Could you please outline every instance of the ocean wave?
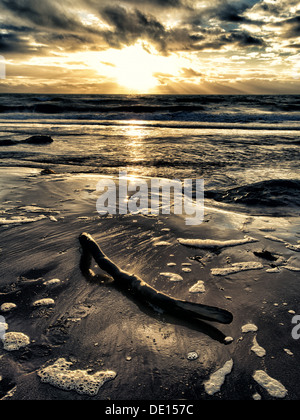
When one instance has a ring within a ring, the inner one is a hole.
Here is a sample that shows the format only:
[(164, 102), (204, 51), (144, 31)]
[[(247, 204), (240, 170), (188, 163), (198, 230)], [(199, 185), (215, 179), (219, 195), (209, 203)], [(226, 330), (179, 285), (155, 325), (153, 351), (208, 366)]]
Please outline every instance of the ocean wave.
[(220, 123), (224, 122), (241, 123), (276, 123), (288, 121), (300, 122), (300, 96), (240, 95), (233, 96), (219, 95), (105, 95), (48, 95), (44, 96), (30, 95), (1, 95), (0, 97), (0, 114), (3, 119), (10, 119), (13, 114), (17, 119), (42, 118), (72, 119), (101, 120), (109, 120), (113, 121), (134, 119), (148, 121), (164, 121)]

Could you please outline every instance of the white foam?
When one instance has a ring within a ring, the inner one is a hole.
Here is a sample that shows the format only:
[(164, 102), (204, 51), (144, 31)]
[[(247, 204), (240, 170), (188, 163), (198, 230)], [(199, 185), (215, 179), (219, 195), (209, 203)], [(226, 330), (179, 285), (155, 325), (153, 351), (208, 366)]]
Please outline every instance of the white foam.
[(233, 365), (233, 360), (231, 359), (225, 363), (224, 366), (212, 374), (209, 379), (205, 382), (204, 383), (205, 390), (207, 394), (212, 395), (219, 391), (225, 380), (226, 375), (227, 375), (231, 372)]
[(285, 243), (286, 241), (280, 238), (270, 235), (266, 235), (265, 237), (264, 235), (265, 239), (266, 239), (276, 242)]
[(58, 214), (61, 212), (57, 211), (47, 208), (43, 208), (36, 206), (32, 205), (28, 205), (28, 206), (19, 207), (18, 209), (29, 213), (54, 213)]
[(292, 271), (299, 272), (300, 270), (300, 268), (298, 267), (291, 266), (289, 265), (284, 265), (286, 266), (281, 266), (284, 268), (290, 271)]
[(55, 279), (57, 278), (53, 279), (52, 279), (44, 282), (43, 284), (47, 286), (50, 285), (59, 284), (61, 282), (60, 279)]
[(3, 312), (8, 312), (16, 308), (18, 306), (15, 304), (10, 302), (6, 302), (1, 305), (0, 310)]
[(300, 245), (294, 245), (289, 243), (285, 243), (287, 249), (289, 249), (296, 252), (300, 252)]
[(255, 324), (249, 323), (242, 326), (242, 332), (245, 333), (250, 332), (254, 332), (258, 331), (258, 327)]
[(171, 243), (166, 241), (157, 241), (159, 242), (155, 242), (154, 241), (153, 246), (167, 246), (171, 245)]
[(69, 370), (73, 363), (67, 361), (63, 358), (56, 360), (54, 364), (40, 370), (37, 373), (42, 382), (51, 384), (53, 386), (67, 391), (74, 390), (79, 394), (84, 394), (92, 396), (96, 395), (99, 391), (100, 387), (106, 382), (115, 378), (116, 377), (116, 373), (112, 371), (101, 371), (91, 374), (84, 370)]
[(190, 293), (204, 293), (205, 291), (205, 286), (203, 281), (199, 280), (197, 283), (192, 286), (189, 290)]
[(193, 351), (194, 352), (189, 352), (187, 356), (187, 359), (190, 360), (194, 360), (198, 359), (199, 356), (197, 352)]
[(3, 346), (4, 350), (9, 351), (14, 351), (26, 346), (30, 344), (30, 340), (29, 337), (22, 333), (18, 332), (7, 332), (9, 333), (5, 333), (3, 340), (2, 338), (3, 344)]
[(17, 216), (13, 217), (10, 219), (4, 218), (0, 218), (0, 226), (3, 225), (22, 224), (26, 223), (30, 223), (42, 220), (46, 218), (46, 216), (44, 215), (40, 215), (40, 216), (29, 218), (21, 216)]
[(274, 268), (267, 269), (266, 272), (271, 273), (280, 273), (281, 271), (282, 270), (278, 267), (274, 267)]
[(253, 339), (253, 346), (251, 347), (251, 351), (253, 351), (256, 355), (260, 357), (264, 357), (266, 354), (266, 353), (265, 349), (260, 346), (257, 341), (256, 336)]
[(254, 399), (252, 400), (261, 400), (261, 395), (257, 393), (253, 394), (252, 398)]
[(300, 252), (300, 247), (299, 243), (298, 245), (289, 244), (291, 243), (287, 242), (283, 239), (276, 237), (275, 237), (271, 235), (266, 235), (265, 238), (270, 240), (273, 241), (283, 243), (286, 247), (288, 249), (292, 250), (296, 252)]
[(256, 370), (253, 376), (253, 377), (256, 382), (264, 388), (265, 388), (268, 393), (273, 397), (278, 398), (283, 398), (287, 395), (287, 391), (285, 387), (277, 380), (272, 378), (265, 372), (261, 370)]
[(43, 298), (45, 299), (41, 299), (34, 302), (33, 303), (32, 305), (35, 307), (46, 306), (50, 306), (55, 304), (55, 301), (53, 299), (49, 298)]
[(211, 248), (220, 247), (218, 248), (227, 247), (241, 245), (248, 243), (257, 242), (257, 240), (253, 238), (246, 236), (245, 235), (244, 239), (236, 240), (230, 240), (224, 241), (208, 239), (205, 240), (201, 239), (188, 239), (178, 238), (178, 242), (183, 245), (202, 248)]
[(159, 274), (162, 276), (164, 276), (169, 278), (169, 280), (174, 282), (181, 281), (183, 280), (182, 276), (179, 275), (179, 274), (168, 272), (163, 272)]
[(238, 262), (240, 263), (235, 263), (228, 267), (224, 268), (219, 268), (211, 269), (211, 273), (216, 276), (223, 276), (240, 272), (250, 270), (262, 269), (264, 265), (258, 262)]

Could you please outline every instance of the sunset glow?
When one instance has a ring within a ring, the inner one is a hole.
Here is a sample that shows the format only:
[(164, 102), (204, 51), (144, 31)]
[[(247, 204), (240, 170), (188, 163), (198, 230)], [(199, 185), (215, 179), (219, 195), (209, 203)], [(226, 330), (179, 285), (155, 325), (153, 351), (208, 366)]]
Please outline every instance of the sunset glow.
[(7, 75), (6, 80), (0, 82), (0, 92), (16, 92), (115, 93), (152, 93), (165, 94), (266, 93), (296, 93), (300, 91), (299, 55), (298, 48), (300, 40), (299, 21), (299, 1), (248, 0), (217, 1), (161, 0), (139, 2), (135, 0), (103, 1), (98, 5), (92, 0), (86, 2), (46, 0), (37, 7), (35, 0), (27, 0), (26, 11), (21, 0), (0, 0), (0, 31), (1, 36), (0, 53), (5, 58)]

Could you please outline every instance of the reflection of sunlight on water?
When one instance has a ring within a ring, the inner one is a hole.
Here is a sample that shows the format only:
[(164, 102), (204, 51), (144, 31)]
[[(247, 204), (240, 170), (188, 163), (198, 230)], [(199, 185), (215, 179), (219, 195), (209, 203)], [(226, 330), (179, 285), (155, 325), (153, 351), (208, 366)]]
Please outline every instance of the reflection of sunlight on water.
[(143, 126), (141, 126), (139, 121), (132, 120), (128, 122), (128, 126), (126, 128), (126, 135), (127, 133), (128, 137), (135, 138), (139, 138), (141, 139), (145, 137), (147, 135)]
[(127, 133), (129, 143), (128, 144), (129, 154), (133, 163), (136, 162), (140, 162), (144, 160), (145, 158), (144, 147), (144, 143), (143, 141), (146, 135), (146, 133), (144, 129), (144, 127), (140, 126), (137, 121), (130, 121), (128, 126), (126, 130), (126, 135)]

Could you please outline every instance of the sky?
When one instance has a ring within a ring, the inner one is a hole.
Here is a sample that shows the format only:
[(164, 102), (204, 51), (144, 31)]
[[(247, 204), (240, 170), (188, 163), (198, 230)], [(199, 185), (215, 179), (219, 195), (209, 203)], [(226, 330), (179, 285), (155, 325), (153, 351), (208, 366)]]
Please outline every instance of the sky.
[(151, 94), (300, 94), (300, 0), (143, 0), (0, 0), (0, 53), (6, 66), (6, 78), (0, 81), (0, 92), (40, 93)]

